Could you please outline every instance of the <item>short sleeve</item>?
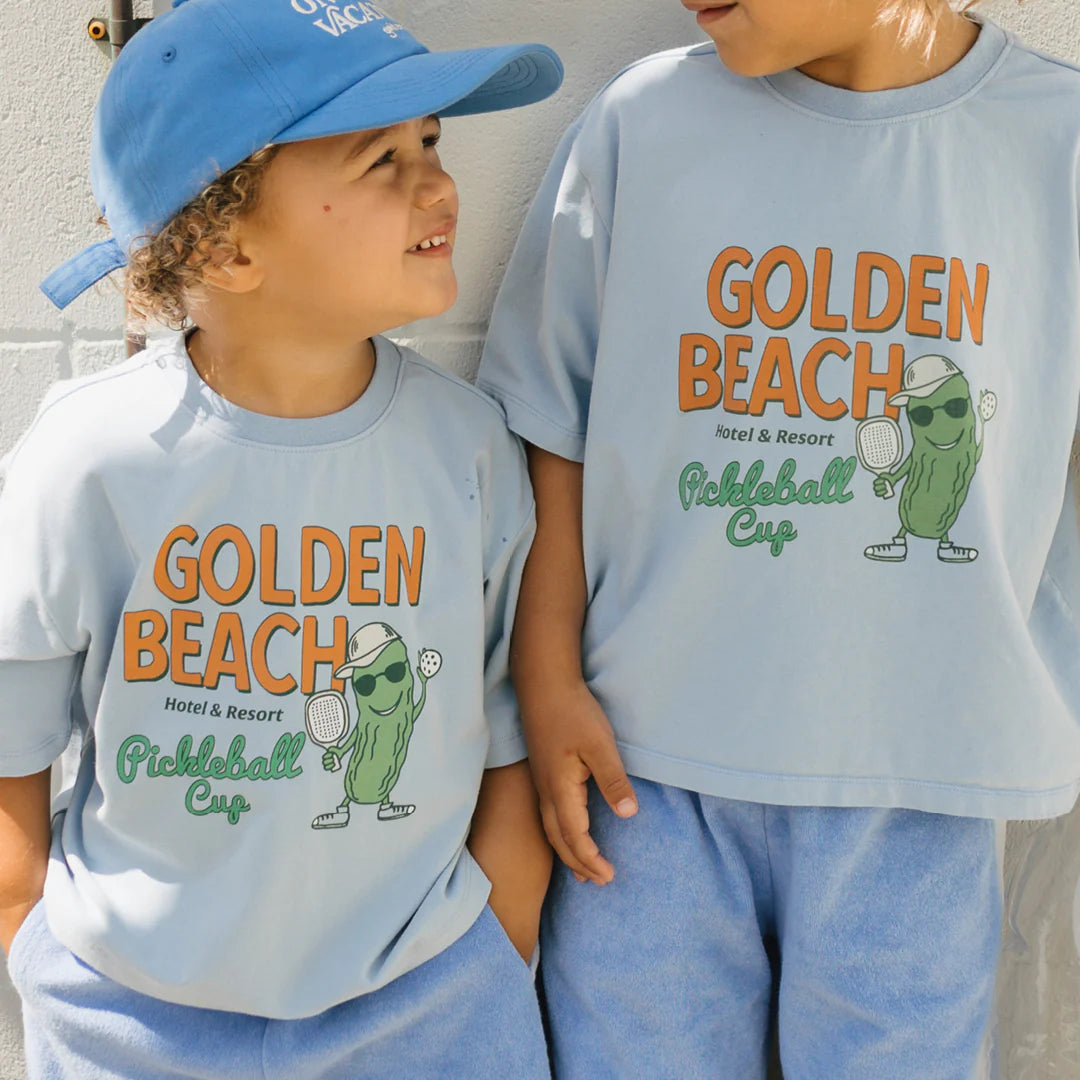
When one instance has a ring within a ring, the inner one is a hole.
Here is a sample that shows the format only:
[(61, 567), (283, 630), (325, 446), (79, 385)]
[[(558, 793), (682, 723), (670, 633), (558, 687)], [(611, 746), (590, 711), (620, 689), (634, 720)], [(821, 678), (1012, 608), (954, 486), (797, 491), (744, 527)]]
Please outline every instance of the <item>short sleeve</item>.
[(611, 137), (587, 114), (565, 134), (528, 213), (497, 298), (478, 375), (478, 384), (504, 407), (510, 428), (527, 441), (569, 460), (582, 461), (610, 246), (610, 192), (614, 187)]
[[(0, 776), (30, 775), (47, 767), (65, 748), (72, 732), (72, 699), (88, 638), (79, 625), (79, 594), (72, 582), (73, 564), (78, 557), (68, 540), (85, 544), (93, 523), (81, 512), (74, 495), (79, 483), (63, 460), (67, 455), (48, 442), (45, 433), (33, 429), (0, 466), (0, 670)], [(78, 539), (73, 522), (80, 520), (88, 532)]]
[(489, 482), (485, 487), (485, 561), (484, 602), (485, 628), (484, 706), (490, 733), (490, 741), (486, 767), (495, 768), (523, 760), (527, 754), (517, 703), (509, 673), (510, 642), (523, 569), (535, 531), (534, 505), (523, 450), (517, 439), (504, 430), (489, 460)]

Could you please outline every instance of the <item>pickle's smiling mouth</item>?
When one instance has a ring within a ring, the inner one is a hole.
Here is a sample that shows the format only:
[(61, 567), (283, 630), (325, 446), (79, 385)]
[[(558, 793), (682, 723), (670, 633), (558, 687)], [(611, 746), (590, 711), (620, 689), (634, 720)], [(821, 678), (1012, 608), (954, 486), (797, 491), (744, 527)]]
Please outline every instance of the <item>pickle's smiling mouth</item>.
[(371, 706), (371, 711), (376, 715), (383, 717), (391, 715), (396, 710), (402, 699), (402, 695), (400, 692), (397, 698), (391, 707), (385, 710), (378, 710)]
[(927, 440), (931, 445), (940, 451), (947, 451), (957, 446), (960, 440), (960, 436), (959, 436), (949, 444), (940, 444), (936, 443), (931, 440)]

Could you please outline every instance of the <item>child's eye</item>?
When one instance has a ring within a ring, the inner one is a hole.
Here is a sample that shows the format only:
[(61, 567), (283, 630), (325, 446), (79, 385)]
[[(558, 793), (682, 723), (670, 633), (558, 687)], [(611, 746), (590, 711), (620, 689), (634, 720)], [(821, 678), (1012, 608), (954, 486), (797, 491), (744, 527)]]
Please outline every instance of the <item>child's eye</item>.
[[(395, 160), (396, 148), (390, 148), (376, 161), (372, 164), (371, 168), (376, 168), (380, 166), (392, 164)], [(424, 137), (422, 141), (425, 148), (435, 148), (438, 144), (441, 138), (441, 131)]]

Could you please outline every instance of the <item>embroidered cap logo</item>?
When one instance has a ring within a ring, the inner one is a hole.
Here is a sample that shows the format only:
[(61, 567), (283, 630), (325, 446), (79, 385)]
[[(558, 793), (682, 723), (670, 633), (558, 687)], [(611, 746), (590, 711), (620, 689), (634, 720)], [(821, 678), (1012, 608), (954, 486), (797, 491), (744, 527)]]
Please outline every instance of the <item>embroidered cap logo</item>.
[[(298, 13), (305, 16), (317, 16), (311, 20), (313, 25), (335, 37), (373, 22), (389, 22), (389, 17), (372, 3), (358, 1), (344, 4), (333, 3), (329, 0), (291, 0), (291, 7)], [(395, 26), (391, 36), (395, 36), (399, 26)]]

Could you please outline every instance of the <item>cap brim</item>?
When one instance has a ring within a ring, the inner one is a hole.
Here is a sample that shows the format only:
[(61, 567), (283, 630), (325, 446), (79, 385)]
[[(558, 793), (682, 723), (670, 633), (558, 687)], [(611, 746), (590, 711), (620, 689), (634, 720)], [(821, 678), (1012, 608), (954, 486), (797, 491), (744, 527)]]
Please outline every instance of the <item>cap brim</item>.
[(533, 44), (446, 52), (426, 52), (402, 58), (358, 82), (277, 135), (273, 142), (293, 142), (388, 126), (432, 114), (451, 116), (497, 111), (534, 103), (552, 95), (562, 83), (563, 67), (556, 53), (546, 46)]
[(904, 391), (888, 399), (887, 405), (899, 407), (906, 404), (912, 398), (921, 398), (928, 397), (946, 382), (961, 372), (955, 372), (927, 384)]
[(338, 679), (342, 678), (354, 669), (370, 667), (386, 648), (395, 641), (401, 640), (399, 635), (378, 644), (364, 654), (350, 661), (335, 670), (334, 678)]

